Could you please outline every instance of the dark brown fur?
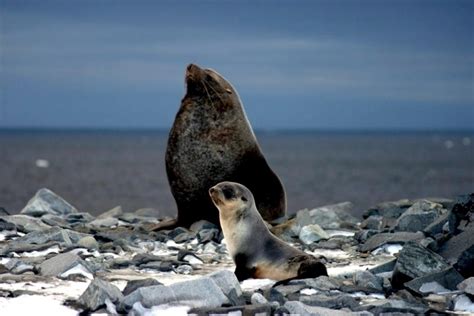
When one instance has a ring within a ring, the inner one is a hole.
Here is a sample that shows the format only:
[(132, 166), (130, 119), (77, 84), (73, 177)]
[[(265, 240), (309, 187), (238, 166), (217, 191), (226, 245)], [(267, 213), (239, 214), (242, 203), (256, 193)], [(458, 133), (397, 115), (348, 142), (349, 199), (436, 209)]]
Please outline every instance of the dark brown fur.
[(259, 211), (264, 219), (269, 221), (285, 215), (286, 209), (286, 199), (283, 187), (279, 179), (268, 165), (260, 149), (236, 91), (227, 81), (214, 71), (200, 68), (195, 65), (189, 65), (186, 74), (187, 91), (170, 132), (166, 154), (166, 169), (172, 193), (176, 201), (178, 210), (178, 225), (187, 226), (200, 219), (205, 219), (219, 225), (218, 213), (208, 194), (208, 188), (222, 181), (235, 181), (243, 184), (253, 191)]

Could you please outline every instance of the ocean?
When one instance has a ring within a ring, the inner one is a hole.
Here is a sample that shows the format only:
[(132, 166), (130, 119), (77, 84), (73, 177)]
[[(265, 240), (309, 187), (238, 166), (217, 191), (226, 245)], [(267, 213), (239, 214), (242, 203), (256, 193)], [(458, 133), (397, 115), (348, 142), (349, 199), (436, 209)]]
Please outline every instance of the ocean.
[[(442, 197), (450, 198), (474, 191), (474, 132), (302, 132), (291, 131), (267, 132), (261, 131), (256, 133), (262, 149), (269, 164), (282, 180), (287, 193), (288, 213), (292, 214), (301, 209), (347, 201), (354, 203), (354, 215), (360, 215), (365, 209), (380, 202), (405, 198)], [(158, 209), (162, 215), (175, 216), (176, 208), (167, 181), (164, 160), (168, 131), (34, 130), (1, 130), (0, 135), (0, 206), (12, 213), (18, 213), (39, 188), (45, 187), (54, 191), (81, 211), (98, 214), (119, 205), (126, 211), (149, 207)]]

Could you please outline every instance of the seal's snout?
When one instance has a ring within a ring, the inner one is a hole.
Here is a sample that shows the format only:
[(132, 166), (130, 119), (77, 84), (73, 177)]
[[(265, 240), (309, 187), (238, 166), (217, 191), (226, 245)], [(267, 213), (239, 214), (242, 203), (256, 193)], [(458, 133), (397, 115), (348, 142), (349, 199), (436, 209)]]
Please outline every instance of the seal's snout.
[(209, 193), (212, 194), (217, 190), (213, 187), (212, 186), (209, 190)]
[(198, 66), (194, 64), (189, 64), (186, 69), (186, 79), (189, 80), (193, 80), (197, 79), (201, 77), (202, 69)]

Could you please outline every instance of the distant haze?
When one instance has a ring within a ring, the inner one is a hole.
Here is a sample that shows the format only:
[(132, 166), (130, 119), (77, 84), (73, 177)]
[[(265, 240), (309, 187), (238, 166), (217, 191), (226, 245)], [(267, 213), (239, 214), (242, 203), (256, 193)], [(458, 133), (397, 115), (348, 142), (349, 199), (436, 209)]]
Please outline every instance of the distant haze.
[(182, 1), (13, 1), (0, 0), (0, 127), (133, 128), (170, 128), (184, 92), (184, 69), (191, 62), (214, 69), (230, 80), (239, 92), (250, 120), (256, 129), (472, 129), (474, 120), (473, 79), (474, 58), (473, 37), (473, 1)]

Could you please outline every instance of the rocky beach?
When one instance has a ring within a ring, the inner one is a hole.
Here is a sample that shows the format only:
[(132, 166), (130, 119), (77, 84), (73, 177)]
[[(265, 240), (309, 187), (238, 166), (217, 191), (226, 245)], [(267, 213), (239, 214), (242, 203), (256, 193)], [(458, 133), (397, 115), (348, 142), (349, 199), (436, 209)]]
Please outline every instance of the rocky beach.
[(180, 227), (172, 230), (156, 230), (159, 215), (155, 209), (141, 209), (127, 213), (119, 206), (97, 216), (82, 212), (48, 189), (40, 189), (17, 216), (0, 209), (0, 314), (5, 315), (77, 315), (100, 314), (149, 315), (209, 315), (213, 314), (232, 315), (309, 314), (320, 315), (455, 314), (474, 314), (474, 194), (459, 196), (452, 199), (432, 198), (383, 202), (365, 211), (362, 219), (351, 216), (353, 205), (348, 202), (301, 210), (281, 224), (271, 227), (271, 231), (282, 239), (322, 260), (328, 268), (329, 277), (295, 280), (275, 286), (275, 281), (250, 279), (239, 283), (233, 273), (234, 265), (226, 249), (225, 241), (218, 227), (206, 221), (198, 221), (188, 229)]

